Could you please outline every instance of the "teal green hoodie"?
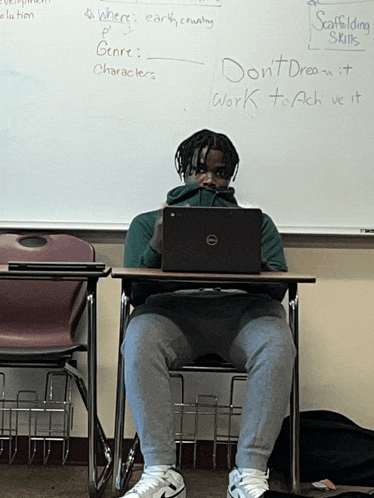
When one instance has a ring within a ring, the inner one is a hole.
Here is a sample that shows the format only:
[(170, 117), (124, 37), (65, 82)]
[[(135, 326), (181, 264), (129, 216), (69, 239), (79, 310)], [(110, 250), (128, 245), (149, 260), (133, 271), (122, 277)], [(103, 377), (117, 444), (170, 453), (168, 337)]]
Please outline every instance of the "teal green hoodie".
[[(161, 268), (161, 255), (157, 254), (150, 246), (150, 241), (153, 235), (155, 223), (161, 210), (156, 210), (136, 216), (130, 226), (126, 237), (124, 267), (135, 268)], [(238, 205), (234, 195), (236, 191), (231, 187), (227, 189), (213, 189), (192, 185), (184, 185), (172, 189), (167, 195), (167, 204), (172, 205), (183, 205), (187, 203), (191, 206), (204, 206), (225, 207)], [(269, 216), (263, 213), (262, 240), (262, 271), (288, 271), (284, 255), (282, 240), (274, 224)], [(166, 284), (156, 284), (152, 287), (148, 284), (139, 284), (133, 288), (132, 302), (134, 306), (143, 303), (149, 295), (161, 292), (169, 292), (183, 288), (191, 288), (191, 284), (183, 286), (170, 283)], [(247, 285), (240, 288), (249, 292), (266, 293), (275, 299), (282, 300), (286, 289), (282, 286), (265, 284), (260, 286)]]

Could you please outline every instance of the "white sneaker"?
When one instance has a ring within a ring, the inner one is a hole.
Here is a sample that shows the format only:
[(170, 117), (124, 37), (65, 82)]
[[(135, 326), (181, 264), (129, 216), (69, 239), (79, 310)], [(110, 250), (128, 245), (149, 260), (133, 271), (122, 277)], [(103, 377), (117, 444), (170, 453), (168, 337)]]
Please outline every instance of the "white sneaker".
[(229, 484), (227, 492), (227, 498), (259, 498), (269, 489), (268, 482), (269, 472), (266, 473), (257, 469), (243, 468), (239, 469), (235, 467), (229, 474)]
[(179, 471), (172, 467), (168, 468), (167, 466), (149, 466), (151, 467), (146, 467), (138, 483), (121, 498), (176, 498), (186, 498), (186, 490), (183, 477)]

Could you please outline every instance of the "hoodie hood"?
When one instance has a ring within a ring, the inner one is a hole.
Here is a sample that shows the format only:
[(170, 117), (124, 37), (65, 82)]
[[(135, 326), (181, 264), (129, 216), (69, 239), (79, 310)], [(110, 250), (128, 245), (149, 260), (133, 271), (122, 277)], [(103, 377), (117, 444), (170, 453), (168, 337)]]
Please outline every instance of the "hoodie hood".
[(209, 207), (213, 206), (217, 207), (238, 206), (237, 202), (234, 196), (235, 192), (234, 188), (230, 187), (227, 189), (212, 189), (195, 185), (184, 185), (172, 189), (167, 195), (167, 203), (170, 205), (183, 205), (188, 203), (191, 206), (205, 206)]

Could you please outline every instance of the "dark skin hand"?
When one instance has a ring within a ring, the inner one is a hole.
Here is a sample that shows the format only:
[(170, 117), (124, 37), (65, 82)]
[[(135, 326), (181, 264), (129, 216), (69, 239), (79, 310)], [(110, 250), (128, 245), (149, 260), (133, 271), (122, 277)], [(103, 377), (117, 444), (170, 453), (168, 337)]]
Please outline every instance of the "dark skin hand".
[[(163, 242), (163, 209), (168, 206), (168, 203), (164, 203), (162, 206), (160, 213), (156, 220), (154, 229), (154, 233), (152, 238), (150, 242), (151, 247), (156, 253), (161, 254), (162, 254)], [(190, 205), (188, 203), (183, 206), (188, 207), (190, 206)]]
[(151, 247), (156, 253), (161, 254), (162, 254), (163, 241), (163, 209), (169, 205), (166, 203), (164, 203), (161, 210), (159, 215), (156, 220), (154, 229), (154, 233), (152, 238), (150, 242)]

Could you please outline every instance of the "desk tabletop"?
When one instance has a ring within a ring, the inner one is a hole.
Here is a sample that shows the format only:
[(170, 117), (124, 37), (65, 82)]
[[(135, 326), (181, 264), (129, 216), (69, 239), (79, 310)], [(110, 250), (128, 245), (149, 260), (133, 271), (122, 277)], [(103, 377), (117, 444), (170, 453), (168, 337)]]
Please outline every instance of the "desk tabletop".
[(251, 282), (294, 283), (315, 283), (316, 278), (308, 275), (299, 275), (294, 273), (282, 272), (262, 272), (259, 274), (233, 274), (199, 273), (177, 272), (165, 272), (160, 269), (126, 268), (112, 268), (111, 277), (126, 280), (135, 281), (148, 280), (181, 282), (179, 281), (202, 282), (235, 282), (247, 283)]
[(0, 279), (9, 280), (18, 279), (27, 280), (25, 279), (54, 280), (84, 280), (101, 278), (109, 275), (111, 271), (111, 267), (107, 267), (101, 271), (60, 271), (40, 270), (42, 271), (9, 270), (7, 265), (0, 265)]

